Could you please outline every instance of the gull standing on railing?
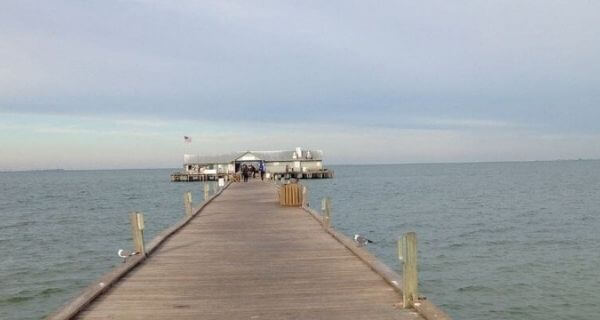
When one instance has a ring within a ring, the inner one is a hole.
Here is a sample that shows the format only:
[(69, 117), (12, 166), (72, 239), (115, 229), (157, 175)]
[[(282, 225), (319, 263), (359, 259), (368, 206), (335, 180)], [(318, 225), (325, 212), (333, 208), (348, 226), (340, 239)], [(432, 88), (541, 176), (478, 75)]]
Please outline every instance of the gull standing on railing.
[(361, 247), (366, 245), (369, 243), (374, 243), (373, 241), (361, 235), (357, 234), (356, 233), (353, 239), (357, 246)]

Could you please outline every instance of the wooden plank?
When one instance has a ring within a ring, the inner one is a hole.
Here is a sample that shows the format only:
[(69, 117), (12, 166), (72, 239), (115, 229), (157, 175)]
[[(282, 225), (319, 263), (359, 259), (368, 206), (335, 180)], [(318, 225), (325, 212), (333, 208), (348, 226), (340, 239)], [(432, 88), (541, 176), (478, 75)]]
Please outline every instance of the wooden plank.
[(413, 232), (409, 232), (404, 235), (402, 241), (403, 267), (403, 304), (405, 308), (413, 307), (415, 302), (418, 302), (418, 282), (417, 259), (417, 242), (416, 233)]
[(302, 185), (301, 186), (301, 191), (302, 189), (301, 198), (301, 206), (303, 207), (307, 205), (308, 197), (308, 190), (306, 186)]
[(325, 229), (329, 229), (331, 226), (331, 199), (328, 197), (326, 197), (322, 199), (322, 203), (321, 208), (323, 217), (322, 222), (322, 224)]
[(279, 188), (279, 202), (282, 207), (284, 204), (285, 191), (284, 188)]
[(138, 253), (143, 256), (147, 255), (146, 254), (143, 233), (143, 214), (138, 212), (130, 212), (130, 219), (132, 236), (134, 244), (134, 251)]
[(191, 192), (188, 192), (184, 193), (184, 202), (185, 214), (187, 217), (192, 216), (193, 210), (192, 212), (193, 208), (192, 196)]
[(295, 206), (297, 201), (297, 184), (294, 183), (289, 185), (290, 190), (291, 198), (289, 205), (291, 206)]

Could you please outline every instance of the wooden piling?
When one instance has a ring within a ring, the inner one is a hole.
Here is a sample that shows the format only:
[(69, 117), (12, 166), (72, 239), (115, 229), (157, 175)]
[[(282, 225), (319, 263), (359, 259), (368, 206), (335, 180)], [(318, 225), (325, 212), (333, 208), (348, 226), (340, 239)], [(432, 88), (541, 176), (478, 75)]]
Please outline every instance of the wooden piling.
[(414, 303), (418, 301), (418, 280), (417, 257), (417, 240), (415, 232), (409, 232), (404, 234), (402, 240), (400, 242), (402, 249), (403, 273), (403, 304), (404, 308), (410, 308), (414, 307)]
[(137, 212), (131, 212), (130, 216), (132, 235), (134, 246), (135, 251), (139, 253), (140, 255), (145, 256), (146, 254), (144, 243), (144, 239), (143, 234), (144, 226), (143, 213)]
[(204, 201), (207, 201), (209, 197), (209, 187), (208, 183), (205, 182), (204, 185)]
[(186, 217), (192, 216), (193, 212), (192, 208), (193, 204), (192, 200), (192, 196), (191, 192), (188, 192), (184, 193), (184, 201), (185, 213)]
[(290, 191), (291, 199), (291, 204), (295, 204), (298, 203), (298, 186), (296, 183), (295, 185), (291, 185)]
[(323, 228), (328, 229), (331, 227), (331, 199), (328, 197), (326, 197), (322, 199), (321, 208), (323, 219)]
[(403, 237), (400, 237), (397, 241), (397, 255), (400, 265), (402, 265), (402, 267), (404, 262), (403, 253)]
[(308, 196), (308, 191), (306, 186), (302, 185), (301, 184), (302, 189), (301, 202), (301, 206), (304, 207), (308, 205), (307, 194)]

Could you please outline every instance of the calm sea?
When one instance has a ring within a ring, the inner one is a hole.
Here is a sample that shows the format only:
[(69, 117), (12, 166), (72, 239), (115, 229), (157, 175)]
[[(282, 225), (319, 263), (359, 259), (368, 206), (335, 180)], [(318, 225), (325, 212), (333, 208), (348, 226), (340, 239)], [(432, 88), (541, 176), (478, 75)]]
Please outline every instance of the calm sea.
[[(404, 232), (416, 231), (419, 239), (421, 293), (457, 319), (597, 319), (600, 312), (600, 161), (561, 161), (550, 162), (365, 166), (335, 166), (335, 179), (307, 181), (312, 206), (318, 208), (322, 196), (330, 196), (333, 201), (333, 226), (349, 235), (360, 232), (377, 242), (368, 249), (393, 268), (400, 270), (395, 254), (396, 239)], [(183, 192), (192, 191), (196, 200), (203, 196), (203, 183), (169, 183), (169, 174), (172, 170), (109, 170), (48, 172), (0, 173), (0, 319), (38, 319), (59, 307), (95, 279), (121, 262), (116, 253), (118, 249), (131, 247), (128, 212), (137, 210), (145, 213), (147, 241), (183, 216)]]

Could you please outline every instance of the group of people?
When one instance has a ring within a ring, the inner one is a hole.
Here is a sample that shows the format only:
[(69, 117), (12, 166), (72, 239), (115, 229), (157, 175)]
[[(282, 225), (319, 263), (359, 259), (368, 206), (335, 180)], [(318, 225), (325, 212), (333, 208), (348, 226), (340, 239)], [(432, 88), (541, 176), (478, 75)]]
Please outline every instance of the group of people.
[(240, 169), (242, 178), (243, 178), (244, 183), (248, 181), (249, 177), (256, 178), (256, 174), (259, 173), (260, 175), (261, 180), (264, 180), (265, 170), (266, 172), (264, 162), (260, 162), (258, 168), (256, 168), (253, 164), (247, 165), (248, 164), (243, 164)]

